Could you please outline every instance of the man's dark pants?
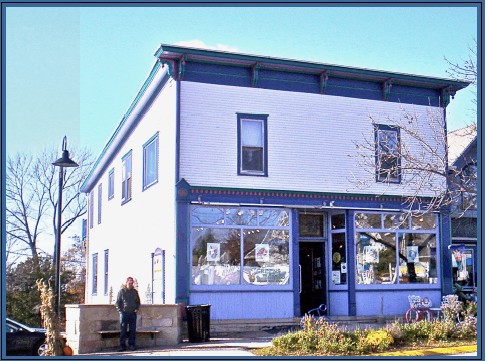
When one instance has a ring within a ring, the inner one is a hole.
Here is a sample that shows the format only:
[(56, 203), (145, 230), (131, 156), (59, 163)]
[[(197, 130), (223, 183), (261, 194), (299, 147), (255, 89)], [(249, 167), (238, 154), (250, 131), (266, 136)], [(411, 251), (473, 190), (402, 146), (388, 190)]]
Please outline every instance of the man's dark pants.
[(127, 337), (128, 332), (128, 339), (129, 347), (135, 347), (136, 331), (136, 326), (137, 314), (134, 312), (120, 312), (120, 325), (121, 329), (120, 338), (120, 348), (126, 348), (125, 344)]

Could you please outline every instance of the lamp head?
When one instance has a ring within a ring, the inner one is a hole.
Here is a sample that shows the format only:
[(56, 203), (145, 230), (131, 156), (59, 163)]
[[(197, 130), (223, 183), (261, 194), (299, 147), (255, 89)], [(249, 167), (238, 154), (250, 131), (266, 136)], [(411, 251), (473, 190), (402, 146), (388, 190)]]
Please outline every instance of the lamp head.
[(63, 150), (62, 157), (52, 163), (54, 166), (65, 167), (78, 167), (79, 165), (75, 162), (69, 158), (69, 153), (67, 149), (66, 148), (67, 144), (67, 140), (66, 135), (63, 139)]

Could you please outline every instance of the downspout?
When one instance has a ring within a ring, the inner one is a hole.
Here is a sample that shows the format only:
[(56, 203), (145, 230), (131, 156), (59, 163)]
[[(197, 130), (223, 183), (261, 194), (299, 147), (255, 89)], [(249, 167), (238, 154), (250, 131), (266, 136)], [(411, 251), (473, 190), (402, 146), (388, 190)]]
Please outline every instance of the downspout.
[(356, 289), (355, 286), (356, 281), (355, 278), (356, 273), (355, 262), (355, 244), (354, 223), (354, 211), (349, 209), (345, 211), (346, 223), (346, 231), (347, 271), (348, 293), (349, 301), (348, 316), (356, 316), (357, 314)]

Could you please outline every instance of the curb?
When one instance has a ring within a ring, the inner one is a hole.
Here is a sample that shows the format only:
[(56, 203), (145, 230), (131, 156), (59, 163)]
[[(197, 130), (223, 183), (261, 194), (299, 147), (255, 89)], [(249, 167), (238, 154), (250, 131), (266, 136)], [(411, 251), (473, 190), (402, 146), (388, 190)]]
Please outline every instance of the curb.
[(461, 346), (440, 348), (436, 348), (417, 350), (408, 350), (402, 351), (388, 352), (377, 354), (373, 354), (379, 356), (420, 356), (443, 355), (467, 353), (477, 352), (477, 345), (469, 345), (465, 346)]

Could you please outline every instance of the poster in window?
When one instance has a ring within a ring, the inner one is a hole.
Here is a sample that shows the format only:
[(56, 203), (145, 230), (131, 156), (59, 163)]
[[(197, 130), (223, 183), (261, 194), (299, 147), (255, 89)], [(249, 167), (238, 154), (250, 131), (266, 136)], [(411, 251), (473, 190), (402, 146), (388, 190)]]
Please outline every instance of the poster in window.
[(374, 246), (365, 246), (364, 249), (365, 262), (368, 263), (378, 263), (379, 261), (379, 250)]
[(269, 245), (267, 244), (257, 244), (255, 248), (255, 261), (258, 262), (268, 262), (269, 260)]
[(335, 284), (340, 284), (341, 282), (341, 280), (340, 271), (332, 271), (332, 282)]
[(407, 259), (408, 263), (414, 263), (419, 262), (419, 257), (418, 246), (408, 246), (407, 249)]
[(212, 261), (216, 261), (215, 262), (220, 260), (220, 244), (218, 243), (208, 243), (207, 246), (207, 260), (208, 262)]
[(344, 262), (342, 262), (341, 265), (341, 273), (347, 273), (347, 264)]

